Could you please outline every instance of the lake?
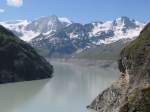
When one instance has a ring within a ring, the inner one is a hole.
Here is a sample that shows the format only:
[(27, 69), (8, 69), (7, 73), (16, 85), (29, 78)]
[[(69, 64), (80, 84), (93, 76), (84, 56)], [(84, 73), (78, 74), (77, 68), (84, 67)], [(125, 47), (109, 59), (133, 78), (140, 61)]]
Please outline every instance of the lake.
[(53, 75), (54, 75), (52, 79), (40, 80), (36, 81), (24, 82), (16, 83), (4, 84), (0, 85), (0, 112), (87, 112), (86, 106), (90, 104), (98, 94), (111, 85), (111, 83), (115, 81), (119, 76), (119, 74), (118, 70), (112, 67), (102, 68), (104, 67), (84, 66), (80, 66), (76, 64), (72, 64), (64, 62), (54, 61), (52, 63), (54, 66), (55, 71)]

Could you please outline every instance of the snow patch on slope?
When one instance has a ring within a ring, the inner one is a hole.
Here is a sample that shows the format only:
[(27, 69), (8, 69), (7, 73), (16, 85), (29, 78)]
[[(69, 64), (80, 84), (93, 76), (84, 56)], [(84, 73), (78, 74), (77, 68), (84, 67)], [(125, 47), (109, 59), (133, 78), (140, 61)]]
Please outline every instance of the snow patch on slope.
[(70, 24), (72, 24), (72, 23), (68, 18), (62, 17), (57, 18), (59, 19), (59, 21)]
[(29, 41), (40, 34), (40, 33), (35, 32), (31, 31), (27, 31), (25, 28), (25, 27), (32, 22), (25, 20), (15, 20), (17, 21), (12, 21), (0, 22), (0, 24), (4, 26), (10, 30), (14, 31), (18, 33), (22, 33), (21, 34), (20, 38), (25, 41)]
[(98, 36), (103, 32), (109, 30), (113, 29), (112, 28), (112, 21), (107, 21), (103, 23), (92, 23), (92, 24), (94, 27), (92, 31), (90, 32), (89, 33), (90, 37), (94, 36)]

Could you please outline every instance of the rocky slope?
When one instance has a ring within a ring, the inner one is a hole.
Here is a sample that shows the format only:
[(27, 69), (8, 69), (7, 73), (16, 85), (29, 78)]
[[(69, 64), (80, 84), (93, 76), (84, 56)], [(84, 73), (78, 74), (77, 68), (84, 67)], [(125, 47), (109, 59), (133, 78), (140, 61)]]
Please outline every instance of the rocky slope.
[(88, 48), (84, 50), (81, 52), (74, 53), (72, 56), (72, 58), (83, 59), (96, 60), (94, 59), (99, 60), (118, 60), (120, 53), (123, 47), (124, 48), (129, 42), (133, 41), (130, 39), (121, 39), (123, 40), (119, 40), (119, 41), (108, 44), (102, 44), (97, 46), (93, 46), (90, 48)]
[(150, 22), (143, 30), (140, 34), (139, 37), (124, 48), (121, 53), (120, 60), (118, 61), (119, 67), (119, 69), (121, 73), (120, 79), (114, 83), (113, 83), (111, 87), (101, 93), (92, 103), (88, 108), (91, 108), (99, 112), (149, 112), (150, 110)]
[(38, 50), (42, 55), (52, 57), (64, 57), (69, 56), (75, 53), (81, 52), (88, 48), (90, 48), (94, 46), (98, 46), (102, 44), (109, 44), (117, 41), (123, 39), (131, 39), (131, 40), (136, 36), (138, 36), (142, 28), (144, 27), (145, 23), (137, 21), (134, 20), (127, 17), (121, 17), (111, 21), (106, 21), (102, 22), (100, 21), (88, 23), (87, 24), (75, 23), (66, 18), (59, 17), (55, 16), (51, 16), (47, 17), (43, 17), (36, 19), (32, 21), (22, 20), (11, 22), (0, 22), (3, 25), (14, 32), (14, 33), (22, 39), (29, 42), (34, 48), (38, 49)]
[(39, 79), (48, 78), (52, 76), (53, 68), (49, 63), (47, 63), (45, 59), (38, 55), (32, 47), (31, 47), (25, 42), (21, 40), (17, 37), (11, 32), (3, 27), (4, 26), (0, 26), (0, 83), (15, 82), (22, 81), (26, 81)]

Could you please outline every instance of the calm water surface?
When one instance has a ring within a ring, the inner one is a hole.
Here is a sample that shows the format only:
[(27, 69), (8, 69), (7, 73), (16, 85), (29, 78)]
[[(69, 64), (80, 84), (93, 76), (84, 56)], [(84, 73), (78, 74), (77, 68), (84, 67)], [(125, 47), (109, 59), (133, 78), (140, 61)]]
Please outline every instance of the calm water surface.
[(118, 78), (118, 72), (116, 69), (110, 68), (87, 67), (83, 67), (66, 63), (61, 62), (55, 62), (51, 63), (54, 65), (55, 70), (54, 77), (51, 79), (42, 80), (38, 81), (25, 82), (8, 84), (0, 85), (0, 112), (87, 112), (86, 108), (96, 96), (106, 88), (115, 80)]

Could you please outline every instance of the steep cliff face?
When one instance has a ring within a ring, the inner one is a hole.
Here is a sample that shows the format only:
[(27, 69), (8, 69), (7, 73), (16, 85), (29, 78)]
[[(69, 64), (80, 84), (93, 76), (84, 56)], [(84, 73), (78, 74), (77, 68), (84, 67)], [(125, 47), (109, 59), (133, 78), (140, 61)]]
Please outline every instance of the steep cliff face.
[(121, 75), (118, 81), (115, 82), (111, 87), (106, 90), (95, 99), (90, 106), (87, 107), (97, 110), (99, 112), (149, 112), (150, 110), (150, 22), (143, 30), (140, 34), (138, 38), (125, 47), (122, 51), (120, 55), (120, 58), (118, 62), (119, 68)]
[(32, 47), (23, 41), (21, 40), (8, 30), (6, 29), (2, 26), (0, 26), (0, 83), (15, 82), (22, 81), (26, 81), (39, 79), (48, 78), (52, 76), (53, 68), (44, 58), (38, 55)]

